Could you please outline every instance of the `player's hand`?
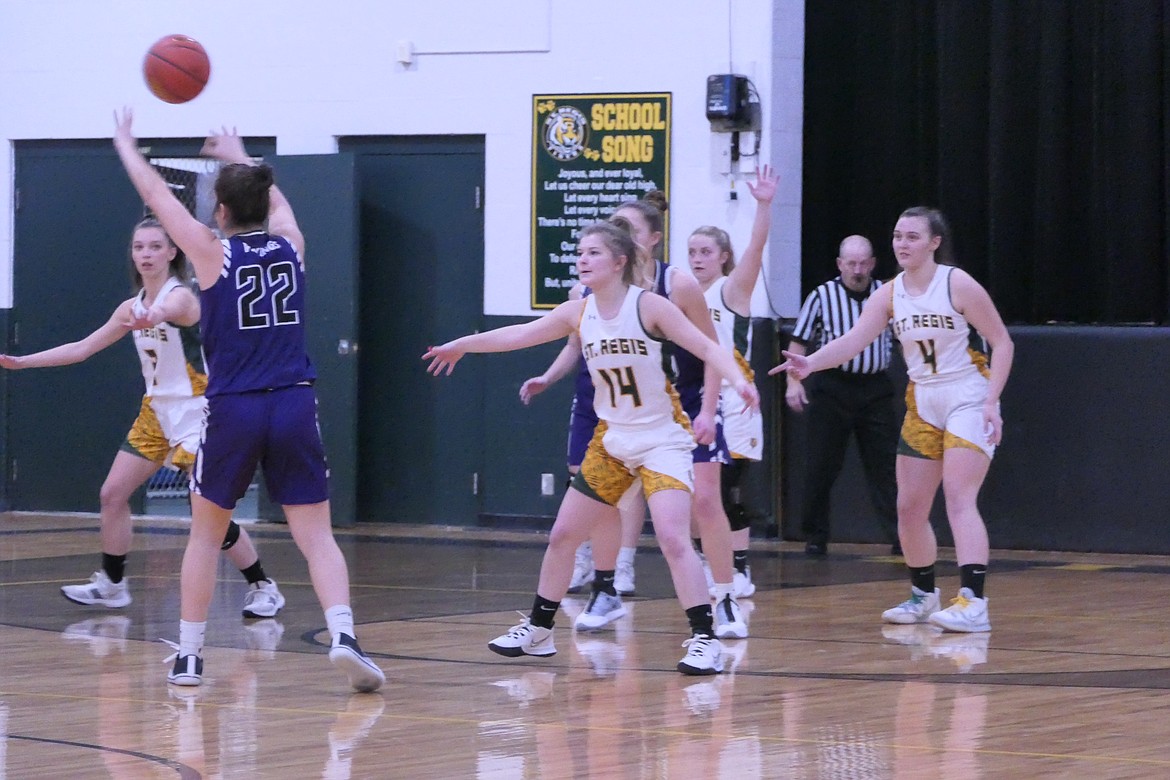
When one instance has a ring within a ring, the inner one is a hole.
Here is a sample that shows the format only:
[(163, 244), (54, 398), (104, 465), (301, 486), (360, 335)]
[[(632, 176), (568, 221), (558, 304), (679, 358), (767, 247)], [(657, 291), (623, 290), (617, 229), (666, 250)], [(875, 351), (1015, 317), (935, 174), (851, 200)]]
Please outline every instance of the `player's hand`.
[(709, 445), (715, 441), (716, 435), (716, 427), (713, 413), (705, 413), (701, 412), (692, 422), (692, 428), (695, 435), (696, 443), (700, 445)]
[(745, 380), (741, 383), (737, 383), (735, 389), (745, 404), (745, 408), (739, 413), (744, 414), (759, 412), (760, 406), (760, 401), (759, 392), (754, 383)]
[(998, 402), (994, 403), (986, 403), (983, 408), (983, 418), (985, 434), (988, 442), (993, 445), (997, 446), (1001, 443), (1003, 424)]
[(452, 341), (442, 345), (428, 348), (427, 352), (422, 356), (422, 360), (432, 360), (427, 369), (428, 373), (437, 376), (445, 370), (446, 375), (451, 375), (455, 365), (463, 356), (465, 352), (453, 346), (456, 342)]
[(133, 109), (128, 106), (124, 106), (120, 111), (114, 110), (115, 129), (113, 140), (115, 146), (125, 146), (128, 148), (135, 148), (137, 143), (132, 131), (133, 113)]
[(528, 405), (532, 398), (546, 390), (551, 384), (542, 376), (527, 379), (522, 385), (519, 392), (520, 399), (524, 405)]
[(769, 165), (765, 165), (757, 171), (757, 178), (755, 182), (749, 180), (746, 184), (754, 199), (761, 203), (771, 203), (775, 195), (778, 183), (778, 177)]
[(251, 159), (246, 152), (241, 138), (234, 127), (229, 130), (225, 125), (219, 132), (211, 131), (200, 151), (201, 155), (214, 158), (229, 163), (250, 163)]
[(141, 310), (133, 309), (128, 319), (122, 323), (126, 327), (132, 330), (142, 330), (154, 327), (161, 320), (157, 320), (152, 316), (153, 308), (149, 310)]
[(808, 403), (807, 394), (803, 385), (800, 381), (792, 378), (790, 374), (786, 391), (785, 398), (787, 404), (792, 411), (797, 412), (803, 412)]
[(9, 355), (5, 354), (0, 354), (0, 367), (6, 369), (13, 370), (21, 368), (21, 360), (20, 356)]
[(768, 374), (772, 376), (784, 371), (798, 380), (802, 381), (812, 373), (809, 360), (807, 356), (797, 354), (782, 350), (782, 355), (785, 359), (785, 362), (769, 370)]

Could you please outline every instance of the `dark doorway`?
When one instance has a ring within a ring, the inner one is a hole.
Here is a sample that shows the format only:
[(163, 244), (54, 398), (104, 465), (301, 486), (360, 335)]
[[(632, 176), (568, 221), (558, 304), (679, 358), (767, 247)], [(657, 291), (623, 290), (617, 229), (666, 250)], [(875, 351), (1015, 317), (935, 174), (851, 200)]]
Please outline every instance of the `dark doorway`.
[(480, 506), (478, 484), (484, 458), (482, 378), (468, 362), (449, 377), (429, 377), (420, 358), (428, 346), (483, 327), (483, 213), (484, 143), (481, 137), (446, 136), (429, 138), (342, 138), (341, 151), (355, 154), (359, 182), (361, 227), (358, 425), (358, 516), (364, 521), (475, 524)]

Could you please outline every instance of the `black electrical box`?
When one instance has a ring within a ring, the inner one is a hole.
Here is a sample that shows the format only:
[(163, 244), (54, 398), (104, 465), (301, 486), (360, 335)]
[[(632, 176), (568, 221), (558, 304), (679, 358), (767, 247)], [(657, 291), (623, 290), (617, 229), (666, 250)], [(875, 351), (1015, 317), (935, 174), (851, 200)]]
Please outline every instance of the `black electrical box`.
[(751, 129), (753, 113), (749, 104), (749, 83), (746, 76), (735, 74), (718, 74), (707, 77), (706, 108), (706, 115), (714, 132), (727, 132)]

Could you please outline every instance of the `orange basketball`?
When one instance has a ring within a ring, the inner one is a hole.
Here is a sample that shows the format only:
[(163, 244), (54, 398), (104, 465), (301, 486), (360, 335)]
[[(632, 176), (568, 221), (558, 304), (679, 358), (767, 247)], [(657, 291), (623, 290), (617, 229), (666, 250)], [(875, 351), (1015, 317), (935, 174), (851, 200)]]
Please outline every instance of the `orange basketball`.
[(160, 39), (150, 47), (143, 63), (144, 77), (149, 88), (154, 95), (165, 102), (175, 104), (188, 102), (200, 94), (209, 79), (210, 71), (209, 59), (201, 44), (186, 35), (169, 35)]

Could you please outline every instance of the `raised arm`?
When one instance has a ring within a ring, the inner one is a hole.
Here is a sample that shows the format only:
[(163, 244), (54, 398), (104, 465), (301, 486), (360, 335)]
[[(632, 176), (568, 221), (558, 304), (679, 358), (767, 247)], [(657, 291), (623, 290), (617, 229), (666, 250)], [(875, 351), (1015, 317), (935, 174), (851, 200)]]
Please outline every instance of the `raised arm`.
[(427, 368), (428, 372), (438, 375), (444, 371), (449, 375), (458, 361), (467, 353), (505, 352), (518, 350), (566, 337), (576, 330), (585, 303), (581, 301), (568, 301), (560, 305), (546, 316), (526, 323), (508, 326), (481, 333), (464, 336), (438, 346), (430, 347), (421, 359), (431, 361)]
[[(304, 262), (304, 237), (297, 223), (291, 206), (277, 186), (273, 184), (269, 189), (270, 203), (267, 221), (269, 233), (288, 238)], [(229, 131), (225, 126), (219, 133), (213, 132), (208, 136), (200, 154), (231, 164), (256, 165), (255, 161), (246, 153), (242, 140), (234, 127)]]
[(115, 126), (114, 145), (133, 185), (147, 206), (173, 240), (186, 254), (193, 264), (202, 284), (205, 277), (205, 269), (215, 268), (206, 278), (213, 279), (217, 277), (223, 261), (223, 249), (212, 230), (197, 220), (175, 196), (163, 178), (141, 153), (132, 131), (133, 111), (127, 107), (120, 112), (115, 112)]
[(771, 208), (779, 177), (766, 164), (757, 174), (756, 182), (748, 182), (747, 186), (757, 203), (755, 217), (749, 242), (723, 287), (724, 301), (730, 309), (741, 316), (749, 316), (752, 294), (761, 270), (763, 254), (771, 226)]
[(123, 336), (130, 332), (131, 309), (133, 298), (119, 305), (108, 320), (103, 325), (81, 340), (22, 356), (0, 355), (0, 367), (11, 370), (72, 365), (81, 362), (118, 341)]

